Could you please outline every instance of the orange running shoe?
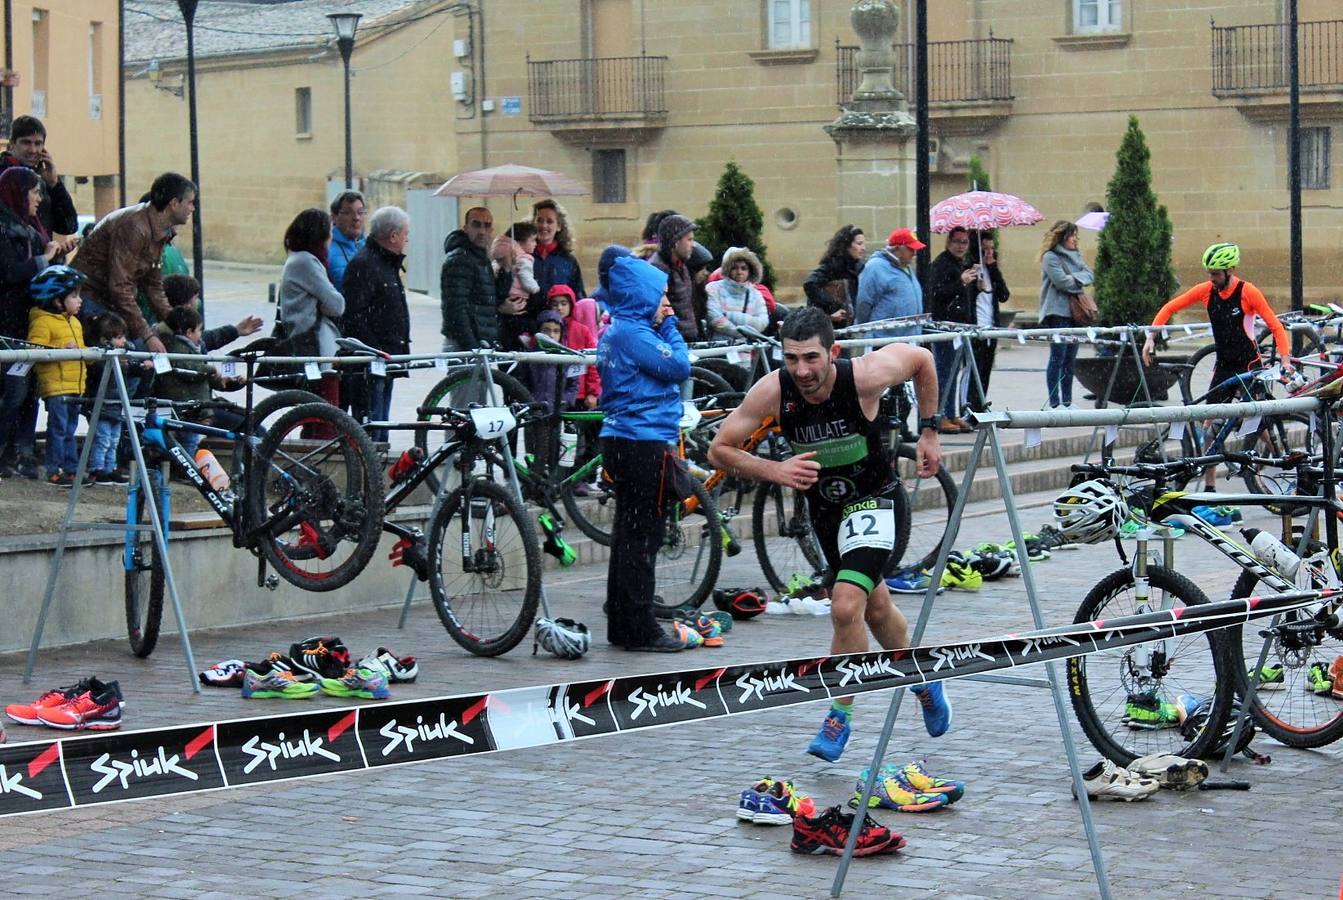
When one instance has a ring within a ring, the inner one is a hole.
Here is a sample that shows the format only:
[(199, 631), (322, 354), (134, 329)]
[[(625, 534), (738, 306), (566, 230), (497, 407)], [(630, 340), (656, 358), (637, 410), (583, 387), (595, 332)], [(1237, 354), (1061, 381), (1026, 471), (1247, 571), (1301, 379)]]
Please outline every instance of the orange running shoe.
[(30, 704), (12, 704), (5, 707), (5, 715), (16, 723), (37, 726), (43, 724), (38, 717), (38, 711), (43, 708), (60, 706), (88, 690), (90, 680), (84, 679), (77, 683), (47, 691)]
[(122, 696), (116, 681), (104, 683), (94, 678), (89, 681), (88, 690), (58, 706), (37, 708), (37, 716), (41, 724), (63, 730), (79, 730), (106, 731), (119, 729), (122, 719)]

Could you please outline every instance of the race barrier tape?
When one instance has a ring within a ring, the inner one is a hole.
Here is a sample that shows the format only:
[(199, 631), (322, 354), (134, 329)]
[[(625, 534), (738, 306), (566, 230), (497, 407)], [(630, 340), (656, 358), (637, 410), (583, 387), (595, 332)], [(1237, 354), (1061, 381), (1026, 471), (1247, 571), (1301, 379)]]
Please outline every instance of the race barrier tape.
[(1235, 600), (1080, 624), (1072, 624), (992, 639), (842, 656), (765, 662), (504, 690), (482, 694), (424, 699), (0, 746), (0, 816), (11, 816), (409, 764), (463, 755), (526, 748), (720, 717), (984, 673), (1204, 632), (1304, 607), (1340, 592), (1326, 589)]

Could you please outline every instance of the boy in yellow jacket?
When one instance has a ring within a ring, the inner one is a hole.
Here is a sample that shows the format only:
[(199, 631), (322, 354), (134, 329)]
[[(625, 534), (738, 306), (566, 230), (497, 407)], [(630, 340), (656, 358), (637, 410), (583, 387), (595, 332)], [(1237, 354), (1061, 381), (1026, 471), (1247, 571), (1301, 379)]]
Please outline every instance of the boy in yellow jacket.
[[(75, 435), (86, 378), (85, 363), (81, 360), (38, 362), (35, 366), (39, 393), (47, 409), (47, 436), (45, 459), (48, 484), (59, 487), (72, 487), (78, 463), (78, 453)], [(84, 349), (83, 331), (78, 315), (81, 306), (80, 285), (84, 280), (82, 274), (68, 266), (54, 264), (33, 277), (29, 290), (37, 304), (29, 313), (28, 342), (55, 349)]]

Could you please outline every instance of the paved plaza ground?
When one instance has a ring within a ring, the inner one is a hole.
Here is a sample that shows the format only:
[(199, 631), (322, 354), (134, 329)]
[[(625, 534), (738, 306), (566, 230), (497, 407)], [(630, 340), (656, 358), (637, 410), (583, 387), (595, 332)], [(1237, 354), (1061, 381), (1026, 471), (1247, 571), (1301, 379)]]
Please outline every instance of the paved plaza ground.
[[(425, 895), (443, 897), (819, 897), (828, 895), (837, 860), (789, 853), (790, 829), (741, 824), (734, 815), (738, 793), (762, 775), (790, 778), (822, 806), (847, 800), (858, 771), (870, 762), (890, 693), (859, 697), (854, 737), (842, 761), (829, 765), (804, 753), (826, 710), (822, 703), (546, 747), (205, 794), (0, 820), (0, 893), (53, 894), (65, 886), (102, 895), (172, 897)], [(1051, 699), (1045, 690), (955, 680), (948, 684), (956, 721), (945, 737), (929, 739), (913, 702), (903, 705), (888, 759), (926, 758), (931, 769), (969, 783), (964, 800), (933, 815), (876, 814), (909, 841), (901, 854), (854, 861), (845, 890), (849, 897), (1076, 898), (1097, 894)], [(1137, 804), (1096, 804), (1095, 813), (1114, 897), (1334, 897), (1339, 891), (1340, 863), (1329, 824), (1336, 811), (1343, 747), (1297, 752), (1260, 737), (1256, 745), (1273, 759), (1265, 768), (1237, 760), (1230, 777), (1251, 781), (1251, 792), (1165, 793)], [(724, 648), (663, 657), (626, 653), (606, 647), (600, 606), (608, 577), (603, 563), (546, 573), (553, 611), (595, 625), (597, 645), (581, 662), (530, 655), (530, 640), (499, 659), (473, 658), (452, 643), (426, 600), (416, 603), (405, 631), (396, 630), (398, 596), (368, 612), (192, 634), (198, 661), (256, 656), (312, 634), (340, 634), (356, 654), (383, 644), (420, 657), (420, 682), (393, 690), (397, 700), (823, 654), (829, 650), (829, 619), (767, 615), (733, 629)], [(21, 684), (22, 657), (0, 655), (0, 696), (8, 703), (93, 673), (122, 682), (128, 729), (290, 712), (298, 703), (243, 701), (230, 689), (190, 694), (179, 643), (167, 636), (149, 661), (135, 660), (120, 640), (42, 651), (34, 686)], [(1032, 626), (1022, 578), (937, 597), (925, 643), (998, 635)], [(1062, 553), (1035, 567), (1046, 624), (1067, 623), (1090, 586), (1119, 563), (1111, 546)], [(992, 393), (1017, 408), (1038, 408), (1043, 398), (1043, 349), (1014, 347), (1001, 353)], [(1227, 596), (1235, 574), (1201, 545), (1180, 542), (1178, 567), (1215, 599)], [(266, 269), (240, 271), (213, 301), (228, 321), (264, 308)], [(984, 501), (969, 509), (957, 546), (1009, 537), (1002, 501)], [(412, 304), (417, 349), (432, 349), (437, 304), (423, 297)], [(750, 547), (725, 565), (719, 584), (763, 583)], [(1026, 528), (1048, 522), (1047, 494), (1021, 497)], [(1068, 714), (1084, 767), (1098, 758)], [(13, 725), (10, 741), (46, 739), (51, 734)], [(423, 390), (399, 387), (398, 408), (411, 406)], [(335, 708), (343, 703), (320, 697), (301, 708)], [(899, 599), (912, 621), (922, 598)], [(118, 603), (118, 586), (90, 602)]]

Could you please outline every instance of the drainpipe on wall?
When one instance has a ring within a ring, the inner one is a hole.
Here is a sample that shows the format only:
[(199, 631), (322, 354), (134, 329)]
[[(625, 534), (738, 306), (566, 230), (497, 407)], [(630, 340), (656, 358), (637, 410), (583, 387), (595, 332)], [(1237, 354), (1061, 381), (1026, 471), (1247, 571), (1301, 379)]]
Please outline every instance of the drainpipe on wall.
[[(7, 73), (13, 72), (13, 42), (12, 21), (13, 15), (12, 0), (4, 0), (3, 6), (4, 26), (4, 66)], [(7, 85), (0, 89), (0, 138), (7, 140), (13, 116), (13, 87)]]

